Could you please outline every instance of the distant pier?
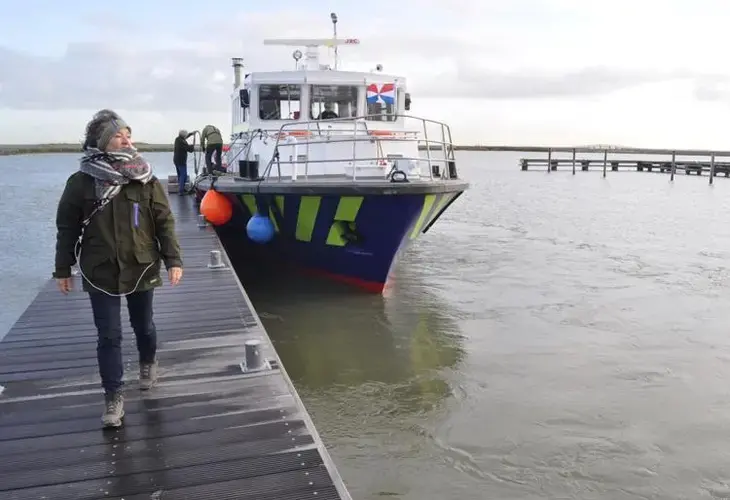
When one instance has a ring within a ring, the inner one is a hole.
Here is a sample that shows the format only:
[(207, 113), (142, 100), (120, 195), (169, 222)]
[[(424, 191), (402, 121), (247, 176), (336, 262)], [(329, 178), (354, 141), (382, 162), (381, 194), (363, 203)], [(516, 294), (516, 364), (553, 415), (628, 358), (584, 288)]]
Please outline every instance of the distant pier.
[[(519, 165), (522, 172), (531, 170), (551, 172), (570, 169), (574, 175), (578, 171), (600, 170), (605, 178), (608, 171), (630, 170), (640, 172), (656, 172), (669, 174), (671, 181), (678, 172), (687, 175), (699, 175), (708, 174), (710, 185), (719, 174), (730, 178), (730, 151), (645, 149), (604, 146), (598, 147), (587, 146), (579, 148), (567, 148), (563, 147), (547, 148), (546, 157), (524, 157), (519, 160)], [(570, 157), (566, 158), (564, 153), (570, 153)], [(634, 158), (626, 158), (629, 154)], [(562, 153), (559, 158), (555, 156)]]
[[(609, 160), (606, 167), (612, 171), (627, 170), (668, 173), (672, 171), (673, 165), (671, 161), (631, 160), (622, 159), (618, 160)], [(547, 165), (550, 165), (550, 170), (555, 171), (574, 167), (572, 159), (554, 159), (548, 160), (544, 158), (521, 158), (520, 162), (521, 170), (547, 170)], [(688, 175), (693, 174), (700, 175), (704, 172), (709, 173), (713, 170), (713, 165), (711, 161), (704, 162), (698, 161), (675, 161), (674, 166), (675, 171), (683, 172)], [(603, 160), (587, 159), (576, 159), (576, 167), (583, 171), (603, 169)], [(714, 175), (724, 174), (726, 177), (730, 176), (730, 162), (714, 162)]]

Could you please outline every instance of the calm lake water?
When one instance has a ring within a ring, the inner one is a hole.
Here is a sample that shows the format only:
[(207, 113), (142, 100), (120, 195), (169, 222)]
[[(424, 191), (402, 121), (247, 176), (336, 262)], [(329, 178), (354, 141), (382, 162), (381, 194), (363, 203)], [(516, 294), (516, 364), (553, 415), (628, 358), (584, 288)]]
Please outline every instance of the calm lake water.
[[(679, 175), (672, 185), (665, 173), (609, 172), (605, 179), (597, 172), (519, 172), (516, 153), (461, 153), (457, 157), (461, 175), (473, 183), (469, 190), (399, 263), (394, 287), (386, 297), (376, 297), (300, 280), (284, 284), (275, 280), (249, 292), (282, 358), (355, 499), (367, 500), (384, 498), (457, 500), (480, 499), (679, 499), (730, 498), (730, 388), (730, 215), (730, 180)], [(0, 158), (2, 189), (0, 193), (0, 286), (4, 291), (0, 313), (0, 336), (10, 327), (52, 272), (55, 206), (66, 178), (75, 168), (75, 154)], [(170, 153), (149, 155), (163, 175), (172, 172)]]

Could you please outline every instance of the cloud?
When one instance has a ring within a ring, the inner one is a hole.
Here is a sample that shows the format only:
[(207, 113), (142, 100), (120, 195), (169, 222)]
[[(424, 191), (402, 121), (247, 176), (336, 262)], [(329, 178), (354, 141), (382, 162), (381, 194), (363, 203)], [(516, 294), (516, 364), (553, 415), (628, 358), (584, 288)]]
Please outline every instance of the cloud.
[[(346, 15), (341, 15), (340, 37), (361, 37), (362, 45), (340, 49), (341, 68), (366, 71), (381, 63), (385, 71), (408, 76), (412, 93), (437, 98), (460, 97), (503, 99), (600, 95), (633, 86), (690, 76), (687, 72), (644, 69), (631, 70), (609, 63), (599, 64), (580, 57), (574, 42), (566, 56), (573, 56), (572, 66), (564, 64), (568, 57), (556, 58), (546, 65), (540, 49), (556, 56), (563, 48), (564, 39), (557, 35), (546, 39), (548, 48), (530, 46), (546, 27), (539, 17), (558, 13), (574, 20), (578, 6), (570, 0), (532, 0), (530, 7), (492, 2), (478, 3), (453, 0), (447, 7), (458, 15), (415, 8), (416, 3), (406, 2), (395, 7), (412, 22), (394, 24), (392, 16), (373, 16), (367, 23), (357, 24)], [(183, 34), (163, 29), (142, 31), (139, 25), (124, 44), (91, 42), (69, 44), (61, 57), (45, 57), (0, 47), (0, 107), (15, 109), (83, 109), (112, 107), (151, 112), (227, 110), (231, 83), (230, 56), (243, 56), (247, 68), (266, 71), (292, 67), (291, 48), (262, 46), (262, 39), (272, 37), (329, 36), (330, 25), (324, 16), (293, 11), (231, 13), (225, 22), (241, 28), (234, 33), (220, 29), (220, 19)], [(516, 19), (522, 19), (526, 29), (539, 30), (527, 37), (514, 32)], [(87, 15), (86, 22), (93, 24), (105, 16), (99, 12)], [(577, 13), (585, 15), (595, 12), (589, 9)]]
[[(341, 69), (367, 71), (381, 63), (387, 72), (406, 76), (419, 114), (450, 121), (474, 135), (486, 112), (500, 124), (491, 134), (537, 134), (538, 126), (550, 131), (560, 130), (555, 120), (566, 120), (566, 131), (589, 116), (602, 116), (602, 127), (609, 127), (606, 112), (621, 109), (615, 120), (624, 120), (628, 112), (654, 113), (683, 101), (687, 112), (730, 98), (730, 73), (716, 63), (724, 57), (724, 14), (730, 13), (730, 4), (711, 0), (697, 0), (696, 5), (677, 0), (613, 1), (546, 0), (502, 1), (372, 0), (364, 17), (360, 4), (337, 4), (339, 37), (359, 37), (361, 45), (339, 49)], [(173, 134), (181, 124), (214, 122), (224, 125), (229, 121), (229, 95), (232, 88), (231, 57), (243, 56), (247, 72), (293, 68), (292, 47), (265, 47), (261, 40), (272, 37), (330, 37), (327, 3), (318, 12), (285, 2), (276, 6), (263, 3), (239, 12), (235, 6), (224, 10), (226, 19), (172, 12), (163, 24), (154, 9), (140, 19), (90, 8), (79, 24), (53, 32), (52, 25), (31, 37), (11, 29), (0, 32), (0, 107), (7, 123), (2, 135), (19, 139), (32, 136), (43, 126), (47, 137), (63, 137), (75, 131), (58, 131), (63, 123), (89, 115), (103, 106), (121, 110), (145, 139)], [(578, 142), (611, 142), (605, 137), (574, 138)], [(17, 24), (4, 17), (5, 28)], [(643, 124), (649, 118), (635, 116)], [(632, 142), (620, 136), (618, 142)]]
[[(595, 96), (643, 85), (693, 77), (691, 72), (680, 70), (672, 71), (633, 70), (596, 66), (583, 68), (571, 71), (548, 71), (541, 69), (524, 69), (513, 71), (502, 71), (491, 69), (479, 69), (469, 64), (460, 64), (456, 74), (448, 84), (441, 90), (441, 94), (450, 97), (467, 97), (489, 99), (522, 99)], [(439, 89), (426, 85), (418, 89), (423, 96), (432, 96)]]
[[(48, 58), (0, 48), (0, 67), (7, 69), (0, 77), (0, 106), (15, 109), (70, 109), (112, 107), (150, 111), (226, 109), (231, 86), (229, 50), (202, 46), (177, 49), (152, 49), (138, 51), (111, 44), (83, 43), (70, 45), (62, 58)], [(426, 97), (463, 97), (501, 99), (597, 95), (636, 85), (690, 76), (687, 72), (630, 70), (596, 66), (567, 71), (550, 71), (540, 68), (530, 68), (508, 71), (493, 67), (479, 68), (476, 53), (480, 58), (499, 49), (495, 46), (486, 48), (473, 42), (456, 38), (398, 35), (382, 38), (364, 47), (340, 50), (344, 68), (366, 70), (384, 62), (386, 70), (399, 74), (405, 69), (412, 85), (412, 91)], [(294, 48), (262, 47), (245, 59), (247, 67), (266, 70), (280, 69), (291, 63), (290, 53)], [(448, 62), (452, 54), (460, 54), (458, 63)]]
[(71, 45), (61, 59), (46, 58), (0, 48), (0, 66), (7, 70), (0, 77), (0, 106), (15, 109), (74, 109), (112, 106), (133, 109), (164, 111), (172, 109), (200, 110), (221, 105), (221, 99), (229, 85), (222, 81), (218, 72), (223, 61), (188, 50), (151, 50), (139, 52), (122, 49), (115, 45), (85, 43)]
[[(233, 25), (240, 21), (242, 37), (238, 40), (211, 25), (176, 40), (167, 32), (160, 36), (166, 39), (163, 48), (145, 48), (145, 39), (136, 36), (124, 44), (104, 42), (71, 43), (60, 57), (46, 57), (0, 47), (0, 65), (4, 70), (0, 75), (0, 106), (12, 109), (86, 109), (106, 106), (147, 111), (227, 109), (231, 83), (230, 57), (243, 55), (247, 70), (269, 71), (293, 67), (291, 54), (295, 47), (267, 47), (262, 45), (262, 39), (272, 37), (302, 37), (329, 36), (327, 22), (319, 22), (323, 29), (313, 30), (304, 28), (315, 24), (315, 19), (308, 20), (298, 15), (286, 15), (273, 27), (270, 14), (254, 13), (239, 17), (232, 16)], [(499, 53), (500, 44), (470, 40), (454, 35), (443, 35), (395, 29), (385, 21), (376, 19), (365, 29), (362, 45), (340, 48), (341, 68), (367, 71), (379, 63), (399, 75), (404, 68), (400, 63), (415, 58), (442, 59), (452, 57), (454, 53)], [(327, 50), (322, 49), (322, 55), (327, 57)]]

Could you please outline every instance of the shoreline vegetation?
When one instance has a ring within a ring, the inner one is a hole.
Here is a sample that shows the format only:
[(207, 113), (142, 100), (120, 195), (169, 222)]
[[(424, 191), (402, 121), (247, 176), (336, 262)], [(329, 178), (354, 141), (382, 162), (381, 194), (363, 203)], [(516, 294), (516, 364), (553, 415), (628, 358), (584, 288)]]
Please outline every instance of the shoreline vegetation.
[[(40, 154), (77, 153), (82, 154), (81, 144), (67, 143), (52, 143), (50, 144), (42, 144), (0, 145), (0, 156)], [(173, 152), (173, 144), (155, 144), (140, 142), (136, 142), (135, 147), (141, 152)], [(462, 150), (467, 151), (484, 151), (495, 150), (495, 146), (469, 145), (454, 145), (456, 151)], [(441, 150), (441, 148), (431, 146), (431, 150)], [(419, 146), (419, 150), (426, 150), (426, 146)], [(513, 150), (520, 151), (524, 150), (516, 146)], [(513, 148), (507, 146), (509, 151)], [(498, 148), (506, 148), (501, 146)]]
[[(696, 156), (708, 156), (730, 157), (730, 151), (721, 150), (652, 148), (641, 148), (600, 144), (594, 145), (576, 146), (494, 145), (453, 145), (454, 151), (475, 151), (480, 152), (495, 151), (550, 153), (582, 153), (631, 154), (646, 154)], [(0, 156), (43, 154), (74, 153), (82, 154), (81, 143), (51, 143), (49, 144), (38, 144), (0, 145)], [(154, 152), (173, 153), (173, 144), (156, 144), (140, 142), (134, 144), (140, 152)], [(442, 151), (442, 146), (432, 146), (428, 149), (434, 151)], [(419, 150), (423, 151), (427, 149), (425, 145), (419, 145)]]
[[(67, 143), (55, 143), (51, 144), (33, 144), (11, 145), (4, 145), (0, 144), (0, 156), (22, 155), (35, 154), (82, 153), (82, 148), (81, 144)], [(135, 143), (135, 145), (140, 152), (173, 152), (173, 145), (160, 144)]]

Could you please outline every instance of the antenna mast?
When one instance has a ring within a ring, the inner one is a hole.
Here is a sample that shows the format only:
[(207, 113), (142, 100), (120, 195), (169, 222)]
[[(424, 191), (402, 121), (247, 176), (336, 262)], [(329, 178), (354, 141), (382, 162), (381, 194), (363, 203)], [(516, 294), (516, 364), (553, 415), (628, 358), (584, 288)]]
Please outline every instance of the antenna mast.
[(322, 46), (331, 47), (336, 47), (339, 45), (357, 45), (361, 42), (357, 39), (341, 39), (335, 40), (330, 37), (325, 39), (266, 39), (263, 41), (264, 45), (292, 46), (297, 47), (305, 47), (304, 56), (304, 70), (317, 71), (315, 70), (327, 69), (324, 66), (320, 67), (319, 60), (319, 53), (318, 48)]
[(334, 46), (334, 69), (337, 70), (338, 66), (338, 55), (337, 32), (337, 25), (338, 17), (333, 11), (330, 15), (333, 26), (333, 39), (335, 43)]
[[(305, 47), (303, 70), (320, 70), (331, 69), (327, 66), (319, 64), (319, 53), (318, 48), (322, 46), (330, 47), (334, 47), (334, 54), (335, 60), (334, 69), (338, 70), (338, 45), (357, 45), (360, 43), (359, 39), (351, 38), (337, 39), (337, 27), (338, 17), (333, 11), (330, 16), (333, 26), (333, 30), (334, 34), (333, 38), (293, 39), (266, 39), (263, 41), (264, 45), (271, 45)], [(292, 55), (296, 62), (295, 67), (299, 67), (298, 62), (302, 55), (301, 51), (297, 50)]]

